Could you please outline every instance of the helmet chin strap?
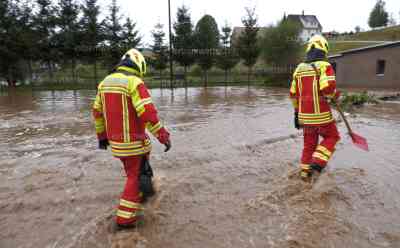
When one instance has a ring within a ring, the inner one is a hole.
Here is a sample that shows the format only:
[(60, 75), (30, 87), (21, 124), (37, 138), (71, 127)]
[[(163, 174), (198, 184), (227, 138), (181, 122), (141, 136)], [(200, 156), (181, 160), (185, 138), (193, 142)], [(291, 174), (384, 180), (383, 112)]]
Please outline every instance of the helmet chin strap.
[(135, 66), (135, 65), (130, 58), (128, 54), (126, 58), (125, 56), (125, 59), (121, 61), (119, 65), (122, 66), (123, 66), (134, 68), (138, 66)]
[(125, 58), (117, 65), (116, 69), (118, 70), (119, 67), (125, 67), (130, 69), (131, 71), (132, 69), (132, 73), (135, 72), (135, 74), (136, 74), (141, 77), (143, 75), (140, 75), (141, 72), (137, 65), (131, 60), (129, 56)]

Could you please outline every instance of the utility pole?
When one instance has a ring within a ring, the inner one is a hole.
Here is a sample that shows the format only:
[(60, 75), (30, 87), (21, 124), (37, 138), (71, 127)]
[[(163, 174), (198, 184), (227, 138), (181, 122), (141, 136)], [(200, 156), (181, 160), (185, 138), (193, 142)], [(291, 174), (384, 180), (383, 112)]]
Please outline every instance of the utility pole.
[(168, 0), (168, 4), (169, 26), (169, 54), (170, 72), (170, 88), (173, 89), (173, 66), (172, 42), (172, 35), (171, 18), (171, 7), (170, 0)]

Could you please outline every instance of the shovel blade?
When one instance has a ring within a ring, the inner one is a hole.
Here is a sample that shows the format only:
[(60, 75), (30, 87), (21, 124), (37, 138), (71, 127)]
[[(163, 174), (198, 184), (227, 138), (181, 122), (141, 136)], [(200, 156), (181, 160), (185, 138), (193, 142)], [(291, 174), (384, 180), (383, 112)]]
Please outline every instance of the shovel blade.
[(363, 137), (354, 133), (351, 133), (350, 135), (355, 146), (356, 146), (361, 149), (365, 151), (369, 151), (369, 148), (367, 140)]

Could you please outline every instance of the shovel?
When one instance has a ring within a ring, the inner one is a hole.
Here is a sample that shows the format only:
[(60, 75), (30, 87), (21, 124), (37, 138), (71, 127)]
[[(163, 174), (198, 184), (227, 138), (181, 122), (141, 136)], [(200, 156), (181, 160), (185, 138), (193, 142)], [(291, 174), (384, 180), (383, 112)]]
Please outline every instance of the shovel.
[(369, 151), (368, 143), (366, 139), (363, 137), (353, 132), (348, 121), (347, 120), (344, 114), (339, 105), (335, 102), (334, 104), (337, 110), (340, 114), (348, 130), (348, 134), (349, 134), (355, 146), (365, 151)]

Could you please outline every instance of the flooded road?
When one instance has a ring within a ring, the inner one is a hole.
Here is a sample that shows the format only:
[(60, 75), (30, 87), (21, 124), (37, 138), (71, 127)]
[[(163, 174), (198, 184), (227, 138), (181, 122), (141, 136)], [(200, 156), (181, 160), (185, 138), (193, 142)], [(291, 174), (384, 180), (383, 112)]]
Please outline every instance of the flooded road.
[(165, 155), (155, 140), (151, 162), (156, 174), (158, 193), (147, 205), (145, 226), (135, 232), (109, 233), (108, 227), (124, 183), (124, 175), (120, 162), (109, 153), (98, 150), (90, 110), (95, 91), (0, 93), (0, 230), (0, 247), (155, 247), (289, 247), (293, 248), (342, 247), (400, 247), (400, 134), (400, 102), (389, 102), (357, 109), (350, 119), (355, 131), (368, 139), (371, 151), (366, 153), (354, 148), (345, 132), (343, 123), (339, 123), (342, 139), (328, 170), (312, 188), (290, 174), (298, 166), (302, 144), (301, 133), (292, 127), (293, 111), (285, 90), (276, 89), (231, 87), (227, 88), (194, 88), (171, 91), (153, 89), (151, 93), (162, 117), (172, 134), (173, 150)]

